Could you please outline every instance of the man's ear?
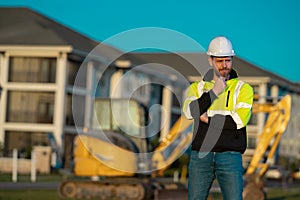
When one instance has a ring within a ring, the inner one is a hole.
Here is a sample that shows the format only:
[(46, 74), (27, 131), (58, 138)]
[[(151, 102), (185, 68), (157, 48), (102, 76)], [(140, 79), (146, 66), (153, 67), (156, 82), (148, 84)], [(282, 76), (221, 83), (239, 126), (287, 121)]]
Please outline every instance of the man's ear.
[(210, 55), (208, 58), (208, 61), (210, 66), (213, 66), (213, 59)]

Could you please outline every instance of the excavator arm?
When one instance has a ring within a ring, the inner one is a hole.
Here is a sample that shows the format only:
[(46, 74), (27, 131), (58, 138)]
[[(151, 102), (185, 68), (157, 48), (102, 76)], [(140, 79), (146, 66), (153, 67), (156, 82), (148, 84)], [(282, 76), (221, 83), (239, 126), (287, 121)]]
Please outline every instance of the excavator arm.
[(175, 161), (181, 155), (182, 155), (192, 142), (192, 125), (193, 121), (192, 120), (188, 120), (185, 116), (182, 115), (176, 122), (170, 130), (166, 137), (162, 140), (160, 144), (155, 150), (152, 158), (153, 168), (160, 169), (158, 170), (163, 170)]
[(261, 134), (259, 135), (258, 139), (258, 143), (252, 158), (250, 164), (247, 169), (246, 174), (250, 174), (257, 173), (259, 177), (263, 176), (268, 168), (268, 161), (273, 157), (282, 135), (286, 128), (288, 124), (290, 118), (291, 100), (291, 96), (288, 95), (281, 99), (281, 101), (274, 105), (270, 104), (253, 104), (253, 113), (257, 113), (261, 112), (269, 114), (263, 130)]
[(247, 183), (244, 188), (243, 197), (244, 200), (261, 200), (265, 199), (265, 193), (263, 189), (263, 183), (261, 179), (267, 170), (269, 166), (269, 161), (274, 155), (279, 143), (282, 136), (288, 124), (290, 118), (291, 100), (291, 96), (286, 94), (276, 105), (267, 103), (262, 104), (254, 103), (252, 113), (267, 113), (268, 115), (265, 125), (262, 132), (258, 137), (258, 143), (248, 167), (245, 174), (245, 179)]

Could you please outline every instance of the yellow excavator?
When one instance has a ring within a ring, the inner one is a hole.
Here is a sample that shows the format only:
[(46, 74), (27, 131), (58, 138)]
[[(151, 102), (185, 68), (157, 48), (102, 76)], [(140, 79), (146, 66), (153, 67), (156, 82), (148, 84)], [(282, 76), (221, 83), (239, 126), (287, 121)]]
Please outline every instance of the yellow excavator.
[(245, 178), (247, 183), (244, 189), (243, 195), (243, 199), (248, 200), (261, 200), (265, 199), (265, 193), (263, 189), (263, 185), (262, 178), (268, 169), (270, 161), (273, 158), (281, 138), (287, 126), (290, 119), (291, 105), (292, 104), (290, 95), (285, 95), (277, 104), (271, 103), (254, 103), (252, 111), (254, 113), (267, 113), (268, 117), (266, 121), (262, 132), (258, 136), (258, 143), (251, 160), (249, 164), (245, 173)]
[[(62, 197), (79, 198), (96, 198), (105, 200), (120, 199), (133, 200), (156, 199), (164, 199), (163, 195), (166, 190), (173, 195), (171, 199), (187, 199), (187, 189), (184, 183), (172, 181), (174, 179), (158, 176), (166, 169), (187, 150), (192, 140), (192, 120), (188, 120), (182, 115), (170, 130), (168, 135), (160, 141), (156, 147), (152, 147), (149, 138), (156, 138), (146, 130), (151, 129), (151, 119), (146, 119), (147, 113), (143, 106), (134, 100), (122, 99), (96, 99), (94, 105), (94, 114), (92, 118), (92, 127), (83, 134), (78, 135), (74, 141), (74, 166), (73, 170), (74, 176), (62, 182), (58, 191)], [(261, 104), (255, 103), (253, 106), (253, 113), (262, 112), (269, 113), (263, 132), (259, 136), (257, 147), (245, 174), (247, 182), (243, 195), (245, 200), (260, 199), (265, 197), (262, 185), (260, 181), (268, 167), (267, 160), (273, 156), (276, 148), (289, 120), (290, 115), (291, 97), (286, 95), (281, 101), (275, 104)], [(254, 198), (253, 197), (254, 193), (259, 195)]]
[[(78, 135), (74, 141), (73, 160), (74, 164), (73, 171), (75, 177), (69, 178), (61, 183), (59, 190), (61, 197), (80, 198), (96, 198), (108, 200), (117, 199), (135, 200), (150, 199), (158, 199), (162, 190), (171, 190), (185, 196), (186, 186), (179, 182), (174, 182), (172, 178), (159, 177), (160, 172), (169, 166), (187, 150), (192, 140), (192, 121), (182, 116), (174, 125), (166, 137), (159, 141), (159, 145), (153, 146), (151, 140), (158, 140), (158, 138), (148, 130), (153, 128), (151, 119), (147, 119), (148, 114), (142, 105), (136, 101), (131, 99), (96, 99), (94, 103), (94, 114), (92, 118), (92, 127), (83, 134)], [(185, 199), (181, 196), (177, 196), (177, 199)], [(95, 180), (88, 179), (82, 177), (91, 177)]]

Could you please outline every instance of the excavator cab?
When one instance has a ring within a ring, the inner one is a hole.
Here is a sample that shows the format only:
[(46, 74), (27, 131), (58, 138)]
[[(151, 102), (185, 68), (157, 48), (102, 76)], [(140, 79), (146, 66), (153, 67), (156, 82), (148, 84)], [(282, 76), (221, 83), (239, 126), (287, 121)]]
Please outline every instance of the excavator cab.
[[(146, 153), (150, 150), (146, 128), (146, 112), (143, 106), (135, 100), (129, 99), (96, 99), (94, 103), (94, 111), (92, 115), (91, 126), (85, 133), (77, 136), (74, 147), (74, 173), (78, 176), (133, 176), (134, 173), (141, 171), (149, 171), (151, 164), (151, 158), (147, 157)], [(94, 170), (89, 169), (90, 166), (94, 166)], [(81, 159), (87, 160), (84, 163)], [(88, 161), (88, 159), (91, 163), (87, 165)]]
[(94, 112), (92, 116), (92, 120), (91, 131), (96, 134), (104, 134), (111, 143), (118, 146), (133, 152), (148, 152), (147, 137), (146, 124), (147, 118), (145, 106), (132, 99), (114, 99), (100, 98), (95, 100), (94, 105)]

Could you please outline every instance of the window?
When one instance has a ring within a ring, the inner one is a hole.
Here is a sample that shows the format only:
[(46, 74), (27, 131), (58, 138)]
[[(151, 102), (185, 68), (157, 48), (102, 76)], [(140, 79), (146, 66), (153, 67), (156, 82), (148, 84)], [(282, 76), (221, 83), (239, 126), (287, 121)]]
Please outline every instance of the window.
[(87, 70), (86, 63), (84, 63), (77, 61), (72, 60), (68, 60), (68, 84), (71, 85), (75, 85), (79, 87), (84, 87), (86, 86), (86, 82)]
[(74, 126), (72, 125), (80, 126), (84, 126), (85, 107), (85, 96), (77, 95), (69, 93), (68, 93), (66, 97), (66, 105), (65, 103), (66, 113), (65, 120), (66, 125), (67, 125)]
[(6, 121), (9, 122), (37, 123), (53, 123), (54, 103), (54, 93), (50, 92), (31, 92), (13, 91), (9, 91), (8, 94), (7, 118)]
[(181, 102), (183, 101), (182, 98), (182, 94), (181, 96), (179, 88), (174, 88), (174, 91), (177, 93), (175, 93), (172, 91), (171, 90), (172, 94), (172, 106), (175, 107), (180, 108), (181, 106)]
[(180, 117), (181, 117), (180, 114), (178, 114), (172, 113), (171, 116), (171, 127), (175, 124)]
[(253, 89), (254, 94), (259, 94), (259, 85), (251, 85)]
[(93, 129), (97, 129), (115, 131), (125, 133), (132, 136), (142, 136), (143, 132), (141, 131), (141, 127), (144, 127), (145, 123), (145, 110), (140, 104), (133, 100), (129, 100), (125, 99), (124, 100), (120, 99), (112, 100), (114, 99), (96, 99), (95, 101), (92, 121), (92, 125)]
[(9, 63), (9, 74), (8, 81), (11, 82), (19, 82), (40, 83), (55, 83), (56, 73), (56, 59), (54, 58), (49, 58), (29, 57), (11, 57)]
[(136, 77), (137, 79), (136, 81), (138, 82), (138, 86), (139, 86), (137, 89), (137, 94), (142, 97), (144, 97), (145, 96), (147, 91), (147, 87), (149, 87), (147, 83), (148, 83), (148, 79), (145, 74), (139, 73), (138, 73)]
[(95, 76), (97, 82), (98, 80), (98, 82), (94, 84), (97, 86), (95, 93), (95, 97), (109, 97), (110, 91), (110, 83), (111, 77), (115, 71), (115, 70), (110, 68), (103, 70), (103, 69), (99, 67), (100, 68), (95, 68), (96, 73)]
[(248, 125), (257, 125), (258, 124), (257, 115), (256, 113), (252, 113), (250, 119), (248, 123)]
[(248, 142), (247, 140), (248, 144), (248, 148), (253, 149), (257, 148), (256, 147), (256, 137), (254, 136), (250, 136), (249, 134), (248, 138)]
[(41, 132), (36, 132), (16, 131), (6, 131), (5, 134), (5, 147), (4, 152), (5, 156), (11, 156), (12, 152), (14, 148), (18, 149), (19, 153), (19, 156), (23, 158), (30, 158), (31, 154), (31, 149), (32, 151), (33, 146), (46, 146), (50, 145), (49, 140), (48, 134), (52, 134), (51, 133)]

